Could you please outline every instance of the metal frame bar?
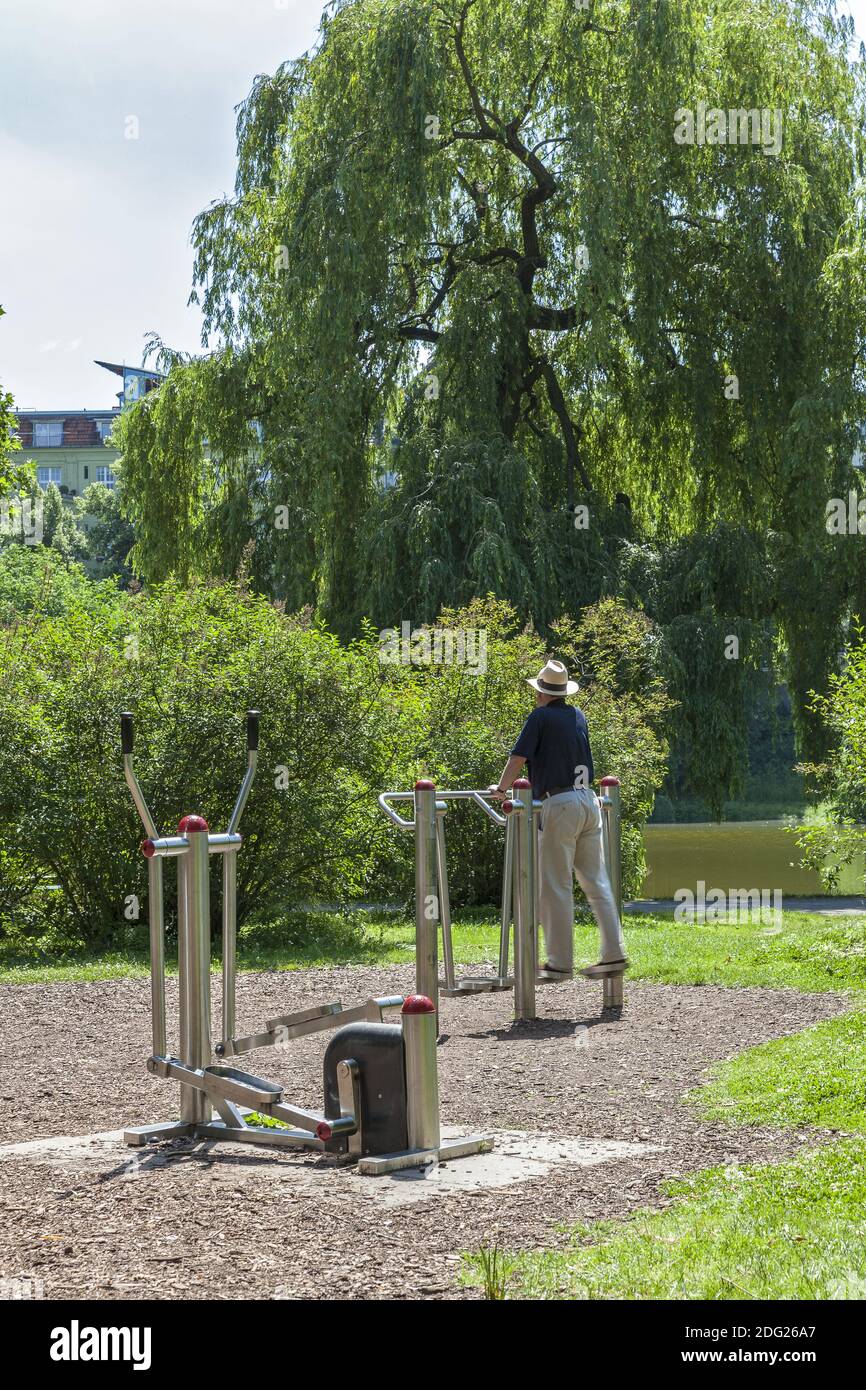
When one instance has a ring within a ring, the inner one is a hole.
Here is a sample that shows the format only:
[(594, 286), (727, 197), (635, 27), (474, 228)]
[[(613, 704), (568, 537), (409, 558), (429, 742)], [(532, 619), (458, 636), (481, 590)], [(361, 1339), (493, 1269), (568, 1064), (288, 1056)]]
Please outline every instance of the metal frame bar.
[(500, 930), (499, 977), (504, 980), (508, 978), (510, 937), (512, 917), (514, 858), (514, 844), (516, 828), (516, 821), (513, 816), (508, 816), (507, 820), (503, 866)]
[(605, 862), (619, 916), (622, 917), (621, 821), (621, 786), (619, 778), (609, 776), (601, 779), (602, 794), (599, 799), (602, 807), (603, 817), (603, 842)]
[(285, 1042), (298, 1037), (343, 1026), (348, 1023), (358, 1021), (382, 1022), (386, 1009), (399, 1008), (403, 1002), (403, 996), (385, 996), (369, 999), (360, 1005), (344, 1008), (340, 1001), (313, 1007), (267, 1020), (265, 1032), (242, 1037), (226, 1038), (216, 1044), (214, 1050), (217, 1056), (226, 1057), (240, 1055), (258, 1048), (281, 1045)]
[[(445, 998), (515, 988), (515, 1019), (535, 1019), (535, 988), (538, 970), (539, 843), (536, 827), (543, 803), (532, 800), (530, 785), (520, 778), (501, 815), (493, 808), (487, 793), (480, 790), (441, 790), (424, 781), (413, 792), (389, 791), (379, 794), (378, 805), (398, 828), (416, 833), (416, 989), (438, 1000), (429, 987), (431, 936), (423, 905), (433, 892), (428, 864), (430, 828), (422, 818), (430, 815), (427, 798), (436, 802), (435, 836), (437, 901), (442, 930), (444, 975), (440, 991)], [(474, 800), (497, 825), (506, 825), (501, 912), (498, 975), (491, 977), (455, 977), (444, 823), (445, 804), (451, 800)], [(620, 781), (613, 776), (602, 778), (600, 801), (603, 812), (603, 841), (605, 862), (620, 917), (622, 912), (621, 835)], [(603, 977), (605, 1009), (622, 1006), (622, 977), (615, 975)], [(390, 803), (415, 800), (415, 816), (411, 821), (398, 815)], [(514, 974), (509, 976), (510, 942), (512, 923), (514, 927)], [(419, 815), (419, 787), (423, 815)]]
[[(247, 712), (248, 765), (225, 833), (211, 833), (201, 817), (184, 817), (175, 836), (160, 836), (132, 767), (133, 716), (126, 712), (120, 717), (124, 773), (147, 836), (141, 847), (148, 858), (153, 1052), (146, 1064), (151, 1074), (180, 1082), (181, 1120), (126, 1129), (123, 1140), (135, 1147), (153, 1140), (183, 1137), (322, 1151), (335, 1136), (345, 1136), (349, 1155), (360, 1159), (363, 1150), (361, 1074), (358, 1062), (348, 1057), (337, 1061), (339, 1117), (332, 1119), (285, 1102), (282, 1085), (211, 1060), (214, 1051), (220, 1058), (363, 1019), (381, 1020), (386, 1009), (403, 1004), (409, 1150), (375, 1158), (364, 1171), (392, 1171), (444, 1156), (455, 1157), (492, 1148), (492, 1139), (473, 1138), (440, 1145), (436, 1032), (438, 918), (443, 911), (448, 971), (453, 979), (445, 845), (440, 816), (444, 809), (431, 784), (419, 783), (414, 793), (416, 819), (407, 823), (379, 797), (388, 816), (404, 829), (419, 827), (416, 866), (416, 931), (420, 953), (426, 963), (428, 999), (413, 999), (408, 1013), (401, 996), (382, 996), (345, 1010), (339, 1001), (267, 1020), (266, 1032), (235, 1038), (237, 852), (242, 842), (237, 829), (256, 771), (259, 713)], [(180, 1059), (167, 1055), (165, 1032), (165, 967), (162, 864), (165, 858), (177, 858), (178, 888)], [(223, 853), (223, 962), (222, 1041), (213, 1046), (211, 1032), (209, 854)], [(280, 1129), (249, 1122), (248, 1115), (260, 1115), (280, 1122)], [(498, 821), (479, 793), (470, 793)]]
[[(463, 977), (457, 980), (454, 964), (444, 818), (447, 801), (473, 800), (497, 826), (508, 826), (508, 817), (496, 811), (488, 793), (478, 789), (439, 791), (431, 782), (420, 781), (412, 792), (389, 791), (379, 794), (377, 800), (381, 809), (397, 828), (415, 833), (416, 991), (434, 1000), (437, 1011), (439, 992), (446, 998), (513, 988), (513, 980), (508, 977), (508, 941), (510, 929), (510, 887), (507, 907), (503, 896), (500, 943), (500, 967), (498, 975), (490, 977)], [(414, 816), (410, 821), (398, 815), (390, 803), (409, 800), (414, 802)], [(431, 920), (439, 923), (442, 933), (443, 979), (438, 979), (438, 930), (431, 927)], [(435, 804), (435, 830), (431, 846), (430, 801)], [(435, 853), (435, 888), (430, 862)], [(430, 916), (432, 901), (436, 907), (435, 919)], [(509, 836), (506, 828), (506, 855), (508, 851)]]
[(518, 779), (513, 787), (514, 805), (513, 813), (517, 817), (514, 894), (517, 904), (515, 927), (514, 1015), (517, 1020), (532, 1020), (536, 1018), (537, 940), (537, 887), (536, 868), (537, 856), (535, 806), (531, 785), (527, 779)]
[[(600, 798), (602, 809), (604, 858), (619, 918), (622, 922), (622, 868), (621, 845), (621, 781), (612, 775), (601, 779), (602, 794)], [(603, 976), (603, 1009), (621, 1009), (623, 1005), (623, 971)]]
[(231, 1038), (235, 1031), (236, 1019), (236, 954), (237, 932), (237, 854), (231, 853), (223, 857), (222, 896), (222, 984), (221, 1029), (223, 1038)]
[(415, 849), (416, 992), (420, 995), (430, 998), (438, 1015), (439, 980), (438, 975), (438, 926), (440, 918), (437, 876), (437, 795), (433, 782), (419, 781), (415, 787)]
[(442, 937), (443, 968), (445, 993), (449, 993), (455, 989), (455, 976), (451, 927), (450, 900), (447, 871), (447, 863), (444, 821), (446, 807), (444, 802), (437, 804), (436, 825), (436, 863), (440, 918)]

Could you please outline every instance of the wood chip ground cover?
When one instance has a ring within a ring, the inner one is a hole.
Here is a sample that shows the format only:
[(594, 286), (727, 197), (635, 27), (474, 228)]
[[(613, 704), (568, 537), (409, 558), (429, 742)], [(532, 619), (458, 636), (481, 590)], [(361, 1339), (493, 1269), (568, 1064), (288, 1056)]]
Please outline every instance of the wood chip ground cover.
[[(39, 1278), (46, 1298), (478, 1298), (457, 1282), (460, 1252), (488, 1242), (514, 1248), (546, 1248), (563, 1242), (559, 1224), (625, 1215), (639, 1206), (664, 1205), (658, 1183), (716, 1163), (775, 1162), (823, 1139), (820, 1132), (705, 1123), (680, 1097), (703, 1080), (709, 1064), (848, 1010), (843, 995), (760, 989), (626, 984), (626, 1007), (620, 1019), (600, 1015), (601, 987), (581, 980), (539, 991), (539, 1021), (515, 1025), (508, 993), (441, 1001), (440, 1085), (443, 1123), (459, 1130), (500, 1133), (503, 1154), (515, 1134), (550, 1159), (497, 1186), (441, 1184), (427, 1201), (386, 1201), (351, 1170), (324, 1168), (317, 1155), (281, 1155), (225, 1145), (164, 1145), (136, 1163), (136, 1152), (108, 1142), (95, 1162), (73, 1162), (63, 1153), (15, 1156), (8, 1147), (18, 1142), (86, 1136), (177, 1116), (177, 1086), (148, 1076), (149, 982), (124, 980), (0, 987), (0, 1092), (5, 1120), (0, 1175), (0, 1276)], [(353, 1004), (372, 994), (411, 992), (411, 968), (351, 968), (246, 974), (238, 978), (238, 1032), (259, 1029), (266, 1017), (334, 998)], [(321, 1058), (328, 1034), (250, 1055), (249, 1069), (282, 1082), (290, 1099), (313, 1109), (321, 1105)], [(168, 987), (170, 1033), (176, 1002), (176, 979)], [(219, 1018), (219, 980), (214, 978), (214, 1018)]]

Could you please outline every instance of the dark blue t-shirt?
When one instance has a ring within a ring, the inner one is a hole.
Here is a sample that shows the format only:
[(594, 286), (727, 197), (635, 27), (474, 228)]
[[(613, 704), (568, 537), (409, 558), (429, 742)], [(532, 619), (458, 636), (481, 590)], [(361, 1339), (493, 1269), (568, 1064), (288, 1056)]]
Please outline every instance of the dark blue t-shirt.
[(562, 700), (543, 706), (538, 706), (529, 714), (511, 754), (524, 757), (528, 763), (534, 798), (539, 799), (551, 788), (566, 788), (590, 785), (595, 778), (586, 717), (582, 711)]

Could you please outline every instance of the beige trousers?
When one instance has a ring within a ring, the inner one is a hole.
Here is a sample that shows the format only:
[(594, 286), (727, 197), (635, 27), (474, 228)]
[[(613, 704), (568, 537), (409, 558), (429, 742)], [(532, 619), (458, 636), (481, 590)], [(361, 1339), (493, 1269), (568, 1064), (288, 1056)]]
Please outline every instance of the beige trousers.
[(604, 860), (602, 836), (602, 808), (591, 788), (584, 787), (545, 799), (539, 817), (539, 916), (546, 944), (546, 964), (557, 970), (570, 971), (573, 967), (573, 949), (574, 909), (573, 880), (576, 876), (592, 910), (600, 932), (602, 961), (624, 957), (625, 951), (620, 921)]

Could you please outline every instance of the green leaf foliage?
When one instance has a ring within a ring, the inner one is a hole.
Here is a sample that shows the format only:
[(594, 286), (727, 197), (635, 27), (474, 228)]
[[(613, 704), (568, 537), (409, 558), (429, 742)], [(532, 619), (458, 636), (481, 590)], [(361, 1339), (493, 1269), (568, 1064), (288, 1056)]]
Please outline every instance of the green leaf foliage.
[[(849, 60), (852, 24), (827, 0), (664, 0), (651, 6), (601, 0), (339, 0), (326, 7), (316, 47), (257, 80), (238, 113), (236, 189), (197, 217), (193, 297), (204, 309), (204, 356), (184, 361), (163, 350), (168, 380), (122, 417), (123, 505), (138, 534), (132, 562), (145, 580), (232, 577), (250, 543), (252, 583), (294, 609), (307, 602), (341, 636), (355, 635), (364, 616), (381, 626), (424, 622), (491, 592), (546, 635), (555, 619), (616, 595), (660, 626), (671, 687), (683, 710), (679, 759), (695, 771), (690, 788), (717, 808), (740, 787), (747, 699), (769, 672), (790, 682), (803, 749), (812, 757), (824, 746), (805, 696), (823, 686), (849, 612), (866, 596), (863, 549), (825, 530), (826, 501), (860, 482), (850, 460), (863, 410), (864, 245), (858, 181), (862, 173), (862, 64)], [(741, 657), (725, 656), (727, 635), (739, 636)]]
[[(76, 567), (56, 575), (54, 553), (16, 546), (0, 556), (0, 597), (7, 623), (0, 631), (0, 810), (0, 925), (14, 936), (34, 935), (77, 944), (117, 943), (146, 912), (147, 874), (139, 848), (142, 832), (123, 779), (118, 714), (128, 708), (136, 714), (136, 766), (158, 828), (170, 834), (183, 813), (201, 812), (214, 828), (225, 826), (246, 764), (243, 713), (254, 706), (263, 712), (258, 772), (242, 827), (244, 843), (238, 866), (238, 923), (273, 920), (310, 902), (407, 901), (413, 892), (412, 837), (397, 833), (375, 804), (381, 789), (409, 789), (420, 774), (455, 787), (484, 787), (497, 777), (534, 698), (525, 680), (544, 662), (545, 644), (503, 601), (486, 600), (440, 615), (439, 640), (473, 631), (484, 644), (480, 661), (423, 661), (423, 633), (406, 661), (387, 661), (379, 634), (369, 628), (345, 645), (304, 612), (292, 617), (242, 584), (201, 584), (185, 589), (172, 581), (148, 591), (124, 593), (113, 581), (86, 585)], [(641, 616), (620, 608), (615, 616), (625, 634), (622, 654), (596, 639), (598, 619), (568, 634), (586, 653), (583, 703), (589, 717), (599, 774), (614, 769), (623, 780), (625, 892), (636, 892), (644, 872), (640, 831), (666, 767), (663, 725), (669, 703), (659, 680), (640, 693), (618, 689), (610, 672), (634, 670), (653, 637)], [(448, 817), (454, 905), (496, 901), (500, 890), (502, 839), (484, 817), (460, 812)], [(169, 925), (174, 919), (174, 873), (166, 872)], [(218, 931), (218, 883), (214, 878), (214, 929)]]

